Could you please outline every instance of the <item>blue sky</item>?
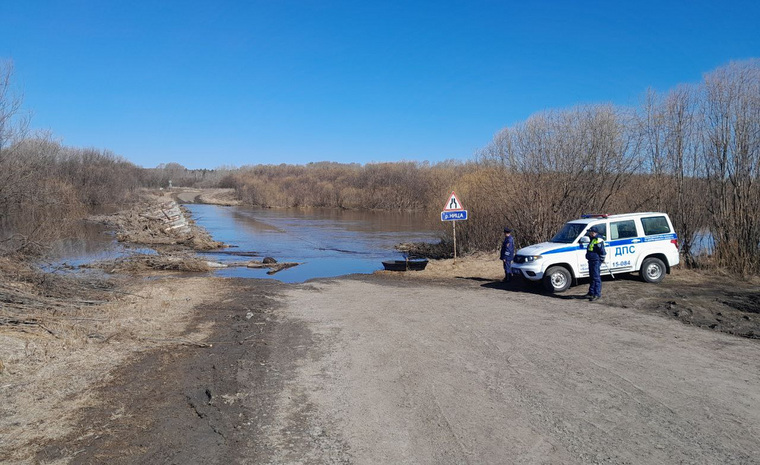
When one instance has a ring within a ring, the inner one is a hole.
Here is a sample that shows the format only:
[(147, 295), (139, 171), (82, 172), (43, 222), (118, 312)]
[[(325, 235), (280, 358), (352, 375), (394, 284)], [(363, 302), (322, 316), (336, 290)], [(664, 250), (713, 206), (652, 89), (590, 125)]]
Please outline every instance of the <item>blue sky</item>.
[(14, 60), (16, 86), (22, 90), (35, 128), (49, 130), (67, 146), (105, 148), (143, 167), (176, 161), (190, 168), (327, 161), (368, 163), (382, 161), (468, 159), (499, 130), (543, 110), (592, 103), (636, 104), (647, 87), (665, 91), (680, 83), (698, 82), (703, 74), (730, 61), (760, 56), (760, 2), (650, 1), (358, 1), (305, 0), (233, 1), (0, 0), (0, 58)]

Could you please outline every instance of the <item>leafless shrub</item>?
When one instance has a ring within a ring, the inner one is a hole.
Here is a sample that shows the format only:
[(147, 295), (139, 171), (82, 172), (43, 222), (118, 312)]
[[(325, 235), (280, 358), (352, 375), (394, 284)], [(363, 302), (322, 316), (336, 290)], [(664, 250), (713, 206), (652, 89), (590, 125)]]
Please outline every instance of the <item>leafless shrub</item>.
[(710, 229), (715, 241), (715, 254), (719, 264), (746, 274), (760, 272), (760, 185), (757, 178), (760, 173), (760, 60), (731, 63), (706, 75), (701, 88), (703, 118), (701, 132), (708, 190), (707, 206), (710, 217)]
[(614, 203), (614, 199), (631, 180), (631, 175), (641, 166), (637, 151), (641, 143), (637, 133), (630, 130), (631, 113), (605, 104), (537, 114), (522, 124), (501, 131), (479, 155), (480, 173), (468, 181), (473, 184), (472, 191), (473, 218), (465, 227), (467, 232), (471, 231), (476, 248), (495, 247), (501, 235), (501, 227), (508, 225), (516, 230), (518, 243), (532, 243), (548, 239), (561, 223), (580, 214), (605, 211)]
[(646, 208), (669, 212), (681, 240), (681, 250), (688, 265), (697, 265), (692, 250), (697, 236), (708, 224), (704, 195), (706, 186), (704, 166), (699, 139), (699, 119), (697, 91), (691, 86), (680, 86), (664, 96), (648, 91), (639, 119), (639, 128), (643, 135), (643, 147), (646, 176), (640, 176), (636, 184), (641, 204), (632, 204), (635, 209)]
[(235, 188), (240, 199), (246, 204), (267, 207), (323, 207), (380, 210), (396, 210), (411, 211), (424, 209), (432, 202), (436, 191), (434, 172), (437, 168), (426, 163), (408, 162), (369, 164), (365, 165), (322, 162), (303, 165), (261, 165), (244, 167), (235, 172), (228, 173), (223, 180), (223, 186)]

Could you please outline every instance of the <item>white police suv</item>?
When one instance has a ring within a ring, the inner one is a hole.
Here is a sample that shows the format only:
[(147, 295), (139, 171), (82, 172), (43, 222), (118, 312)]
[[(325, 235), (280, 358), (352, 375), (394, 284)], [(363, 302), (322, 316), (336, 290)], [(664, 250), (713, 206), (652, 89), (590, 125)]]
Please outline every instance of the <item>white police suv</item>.
[(658, 283), (680, 261), (677, 237), (668, 215), (664, 213), (648, 212), (612, 215), (584, 215), (579, 219), (568, 222), (550, 241), (522, 248), (517, 251), (512, 267), (513, 273), (532, 281), (541, 281), (549, 292), (562, 292), (568, 289), (574, 280), (589, 276), (588, 265), (585, 256), (589, 240), (586, 232), (594, 225), (605, 243), (606, 259), (601, 268), (602, 275), (632, 272), (638, 271), (645, 282)]

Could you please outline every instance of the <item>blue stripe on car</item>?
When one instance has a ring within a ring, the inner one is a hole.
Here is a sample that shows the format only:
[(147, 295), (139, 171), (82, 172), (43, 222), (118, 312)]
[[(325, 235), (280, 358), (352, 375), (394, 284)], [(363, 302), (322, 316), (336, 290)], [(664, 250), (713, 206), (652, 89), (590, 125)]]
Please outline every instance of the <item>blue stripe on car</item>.
[(576, 246), (566, 247), (555, 249), (541, 253), (541, 255), (545, 255), (564, 252), (579, 250), (580, 248), (577, 244)]
[[(605, 246), (616, 246), (636, 243), (660, 241), (677, 239), (677, 236), (674, 232), (669, 234), (663, 234), (659, 235), (638, 237), (615, 240), (609, 242), (605, 242)], [(584, 249), (578, 245), (574, 246), (558, 248), (541, 253), (541, 255), (546, 255)]]

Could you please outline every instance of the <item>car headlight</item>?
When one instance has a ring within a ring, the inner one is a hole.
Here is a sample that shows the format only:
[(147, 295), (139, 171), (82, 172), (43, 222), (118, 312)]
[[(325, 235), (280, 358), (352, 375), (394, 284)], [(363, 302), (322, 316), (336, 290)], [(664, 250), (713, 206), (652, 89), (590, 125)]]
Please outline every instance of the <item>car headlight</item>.
[(542, 256), (538, 255), (535, 255), (531, 256), (526, 256), (526, 262), (531, 262), (536, 261), (542, 258)]

